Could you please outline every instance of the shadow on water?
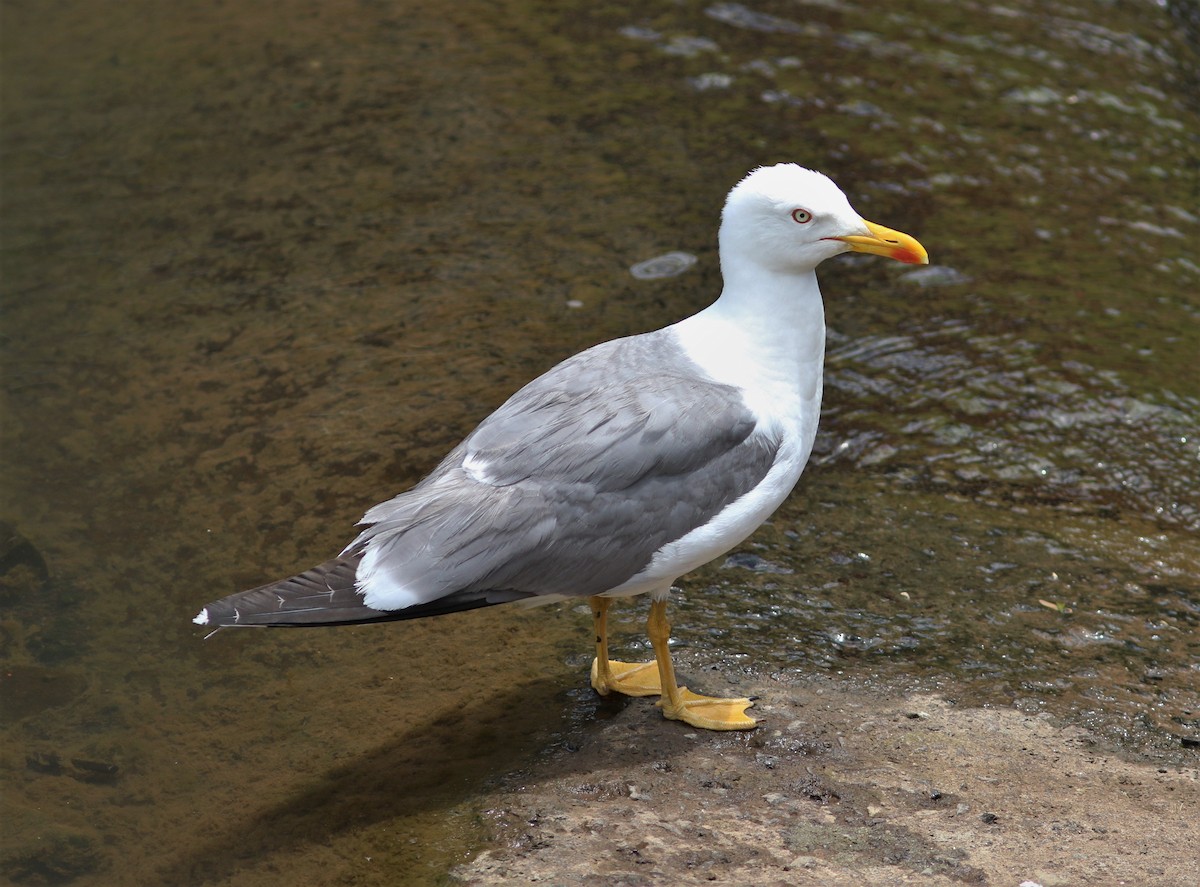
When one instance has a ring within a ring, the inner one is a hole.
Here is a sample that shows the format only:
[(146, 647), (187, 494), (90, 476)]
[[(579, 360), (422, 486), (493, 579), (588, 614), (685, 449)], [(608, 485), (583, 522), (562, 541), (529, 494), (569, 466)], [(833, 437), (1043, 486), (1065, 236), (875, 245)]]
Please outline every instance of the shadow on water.
[(422, 883), (456, 860), (455, 846), (446, 846), (446, 836), (429, 830), (428, 818), (470, 801), (498, 775), (525, 763), (537, 742), (528, 732), (530, 706), (544, 706), (561, 693), (561, 687), (548, 680), (534, 680), (425, 719), (426, 715), (377, 747), (355, 752), (348, 762), (329, 766), (338, 756), (336, 749), (323, 748), (308, 761), (294, 764), (296, 780), (280, 799), (259, 807), (249, 798), (208, 829), (155, 875), (161, 884), (182, 885), (221, 881), (258, 872), (269, 878), (296, 849), (329, 844), (386, 822), (386, 840), (381, 843), (363, 842), (363, 853), (410, 870), (410, 883)]

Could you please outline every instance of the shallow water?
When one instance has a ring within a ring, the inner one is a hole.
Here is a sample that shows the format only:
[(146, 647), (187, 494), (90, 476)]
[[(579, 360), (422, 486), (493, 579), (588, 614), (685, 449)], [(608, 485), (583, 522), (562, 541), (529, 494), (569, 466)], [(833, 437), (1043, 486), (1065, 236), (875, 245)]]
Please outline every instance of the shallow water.
[[(831, 262), (822, 275), (831, 334), (825, 416), (814, 460), (793, 498), (737, 555), (684, 578), (674, 617), (683, 662), (714, 690), (742, 676), (831, 670), (857, 682), (933, 687), (955, 699), (1048, 711), (1087, 724), (1127, 749), (1179, 761), (1200, 720), (1200, 298), (1196, 77), (1195, 6), (1144, 4), (761, 3), (462, 3), (445, 5), (295, 2), (219, 11), (202, 4), (62, 4), (51, 18), (33, 4), (8, 3), (3, 31), (3, 513), (9, 526), (0, 561), (5, 863), (17, 883), (430, 883), (476, 851), (486, 832), (476, 801), (487, 784), (607, 713), (586, 688), (588, 617), (577, 608), (472, 613), (421, 623), (339, 631), (225, 633), (203, 644), (188, 618), (207, 600), (311, 564), (341, 547), (364, 508), (412, 483), (511, 390), (562, 357), (600, 340), (667, 324), (716, 296), (715, 220), (726, 189), (752, 165), (792, 159), (833, 173), (865, 216), (919, 236), (936, 265), (918, 271), (877, 260)], [(635, 279), (629, 268), (675, 251), (699, 258), (675, 276)], [(627, 651), (641, 646), (640, 606), (618, 614)]]

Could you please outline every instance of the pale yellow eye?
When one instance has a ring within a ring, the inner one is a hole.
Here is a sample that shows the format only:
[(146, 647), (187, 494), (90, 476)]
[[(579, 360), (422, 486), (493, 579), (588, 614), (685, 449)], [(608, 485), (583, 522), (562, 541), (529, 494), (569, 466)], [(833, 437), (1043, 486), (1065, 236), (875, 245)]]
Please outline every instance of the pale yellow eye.
[(790, 214), (794, 221), (800, 224), (806, 224), (812, 220), (812, 214), (808, 211), (801, 208), (797, 208)]

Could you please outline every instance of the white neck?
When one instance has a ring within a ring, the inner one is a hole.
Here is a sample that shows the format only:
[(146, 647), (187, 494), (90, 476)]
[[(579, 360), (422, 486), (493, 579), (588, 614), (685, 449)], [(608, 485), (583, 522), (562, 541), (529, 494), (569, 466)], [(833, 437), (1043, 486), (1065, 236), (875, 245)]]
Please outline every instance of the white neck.
[(769, 270), (752, 263), (724, 261), (725, 286), (720, 298), (709, 307), (672, 327), (689, 356), (717, 381), (760, 392), (755, 404), (769, 414), (794, 414), (805, 404), (819, 403), (825, 342), (824, 308), (815, 273), (788, 273)]

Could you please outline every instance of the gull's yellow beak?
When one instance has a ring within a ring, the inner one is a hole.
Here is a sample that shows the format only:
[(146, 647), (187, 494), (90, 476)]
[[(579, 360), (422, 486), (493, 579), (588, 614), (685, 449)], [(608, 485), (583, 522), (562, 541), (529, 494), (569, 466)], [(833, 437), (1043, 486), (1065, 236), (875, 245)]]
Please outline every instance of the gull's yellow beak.
[(866, 225), (870, 231), (871, 235), (853, 235), (829, 238), (847, 243), (853, 251), (875, 254), (910, 264), (928, 264), (928, 256), (924, 247), (914, 238), (908, 235), (866, 220)]

